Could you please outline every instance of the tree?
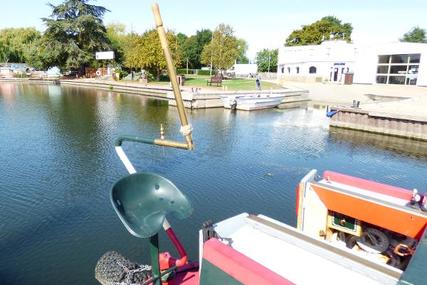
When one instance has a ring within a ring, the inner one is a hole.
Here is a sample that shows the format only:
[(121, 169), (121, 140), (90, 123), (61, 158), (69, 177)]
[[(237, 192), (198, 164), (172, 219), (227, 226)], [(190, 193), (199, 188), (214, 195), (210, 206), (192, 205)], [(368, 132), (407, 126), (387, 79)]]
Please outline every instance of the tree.
[(237, 40), (238, 44), (238, 48), (239, 54), (237, 59), (237, 63), (249, 63), (249, 59), (247, 58), (246, 53), (248, 49), (248, 45), (246, 41), (243, 39), (239, 39)]
[(258, 67), (258, 71), (261, 72), (277, 72), (278, 51), (278, 49), (268, 50), (270, 49), (264, 49), (260, 51), (259, 51), (256, 56), (256, 60)]
[(178, 33), (176, 36), (177, 44), (176, 49), (177, 47), (177, 54), (179, 54), (179, 58), (183, 59), (181, 63), (182, 64), (184, 65), (187, 61), (188, 57), (186, 56), (185, 43), (188, 37), (184, 34), (182, 33)]
[(201, 55), (204, 47), (211, 41), (212, 37), (212, 32), (208, 29), (203, 29), (196, 32), (196, 35), (191, 36), (186, 39), (183, 46), (183, 60), (188, 60), (190, 68), (199, 68), (202, 66), (201, 61)]
[(47, 27), (43, 37), (40, 50), (42, 57), (42, 61), (46, 67), (54, 66), (58, 66), (62, 69), (80, 69), (82, 73), (84, 67), (90, 65), (96, 65), (95, 58), (95, 52), (109, 50), (111, 49), (110, 41), (107, 36), (107, 32), (102, 20), (103, 15), (109, 10), (101, 6), (88, 4), (89, 0), (66, 0), (61, 4), (57, 5), (49, 4), (52, 9), (51, 17), (42, 19)]
[(233, 34), (233, 29), (229, 26), (224, 24), (220, 24), (216, 29), (213, 34), (211, 42), (204, 47), (202, 52), (201, 59), (201, 63), (208, 65), (212, 64), (213, 67), (219, 70), (224, 70), (230, 68), (235, 62), (239, 55), (238, 42), (236, 38)]
[(112, 23), (108, 25), (107, 25), (106, 29), (107, 33), (107, 37), (111, 44), (112, 50), (114, 51), (115, 55), (115, 62), (120, 63), (122, 63), (124, 55), (124, 53), (123, 49), (126, 43), (127, 37), (126, 31), (126, 27), (124, 24), (120, 23)]
[(31, 56), (31, 52), (37, 42), (41, 37), (41, 33), (34, 28), (8, 28), (0, 30), (0, 62), (5, 62), (28, 63), (29, 57)]
[(351, 42), (351, 35), (353, 28), (350, 23), (341, 23), (341, 20), (333, 16), (327, 16), (309, 25), (303, 26), (301, 29), (295, 30), (290, 34), (286, 40), (285, 45), (288, 46), (309, 45), (314, 44), (312, 45), (320, 44), (323, 40), (333, 38), (346, 40), (347, 42)]
[(401, 42), (410, 42), (423, 43), (427, 43), (426, 31), (423, 29), (417, 26), (418, 27), (414, 27), (408, 32), (403, 35), (403, 38), (400, 39)]
[[(162, 72), (166, 67), (166, 60), (162, 50), (158, 34), (156, 30), (152, 29), (153, 30), (146, 31), (143, 35), (131, 34), (127, 42), (126, 47), (124, 50), (125, 56), (125, 66), (132, 68), (143, 68), (156, 75), (158, 81)], [(178, 43), (177, 36), (172, 32), (168, 30), (167, 35), (168, 44), (172, 54), (173, 59), (176, 65), (180, 64), (181, 60), (178, 50)]]

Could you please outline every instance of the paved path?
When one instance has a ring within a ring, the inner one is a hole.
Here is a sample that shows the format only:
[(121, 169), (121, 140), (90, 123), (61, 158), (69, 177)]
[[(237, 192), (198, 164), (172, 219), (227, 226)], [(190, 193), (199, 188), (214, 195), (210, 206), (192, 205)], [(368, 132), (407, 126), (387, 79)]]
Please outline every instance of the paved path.
[(391, 85), (363, 85), (359, 84), (349, 85), (341, 85), (326, 83), (311, 83), (289, 82), (285, 82), (281, 85), (288, 87), (305, 89), (309, 91), (308, 95), (312, 102), (328, 105), (351, 105), (354, 99), (360, 101), (360, 108), (367, 111), (384, 114), (391, 116), (418, 118), (423, 120), (427, 120), (427, 87)]
[(391, 85), (364, 85), (360, 84), (348, 85), (342, 85), (326, 83), (311, 83), (289, 82), (284, 82), (282, 85), (289, 88), (290, 87), (306, 89), (310, 92), (309, 96), (314, 102), (338, 104), (351, 104), (354, 99), (363, 102), (367, 102), (372, 100), (367, 95), (371, 94), (380, 96), (401, 97), (406, 97), (410, 98), (426, 96), (427, 98), (427, 87), (426, 87)]

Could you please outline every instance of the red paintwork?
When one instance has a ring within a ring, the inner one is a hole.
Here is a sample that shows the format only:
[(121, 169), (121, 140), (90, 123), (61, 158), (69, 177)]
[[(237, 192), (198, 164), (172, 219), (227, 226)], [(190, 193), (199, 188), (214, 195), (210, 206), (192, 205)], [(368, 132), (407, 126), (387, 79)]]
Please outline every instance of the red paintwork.
[(205, 259), (238, 281), (246, 285), (289, 285), (294, 284), (281, 276), (232, 248), (222, 243), (216, 239), (213, 238), (204, 243), (204, 247), (203, 258)]
[(328, 180), (332, 182), (336, 182), (374, 192), (391, 196), (397, 198), (403, 199), (409, 202), (412, 196), (412, 191), (404, 188), (397, 187), (376, 182), (367, 180), (360, 178), (350, 176), (335, 172), (329, 171), (325, 171), (323, 175), (324, 179)]
[(184, 248), (176, 236), (172, 228), (170, 226), (166, 231), (167, 234), (169, 238), (177, 250), (180, 256), (180, 259), (176, 259), (175, 265), (179, 267), (179, 266), (183, 266), (187, 261), (187, 254)]
[(300, 216), (299, 215), (299, 211), (300, 195), (300, 186), (299, 183), (296, 189), (296, 217)]
[(177, 273), (173, 279), (167, 282), (164, 282), (161, 284), (166, 285), (199, 285), (199, 276), (198, 265), (197, 263), (195, 264), (187, 264), (180, 268), (180, 272)]

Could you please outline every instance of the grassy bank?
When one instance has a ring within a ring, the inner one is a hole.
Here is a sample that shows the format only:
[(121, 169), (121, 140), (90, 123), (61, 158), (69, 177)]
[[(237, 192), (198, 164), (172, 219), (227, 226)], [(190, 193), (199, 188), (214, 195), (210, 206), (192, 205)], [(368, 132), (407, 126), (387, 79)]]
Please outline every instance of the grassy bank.
[[(256, 88), (255, 79), (227, 79), (222, 81), (222, 86), (218, 88), (215, 84), (212, 86), (207, 86), (207, 81), (210, 77), (209, 76), (191, 75), (186, 75), (185, 78), (186, 78), (185, 85), (187, 87), (199, 87), (204, 88), (208, 87), (220, 90), (226, 89), (227, 90), (255, 90)], [(280, 89), (282, 86), (269, 82), (261, 81), (261, 88), (265, 90), (274, 89)], [(169, 82), (152, 81), (149, 85), (169, 85)]]

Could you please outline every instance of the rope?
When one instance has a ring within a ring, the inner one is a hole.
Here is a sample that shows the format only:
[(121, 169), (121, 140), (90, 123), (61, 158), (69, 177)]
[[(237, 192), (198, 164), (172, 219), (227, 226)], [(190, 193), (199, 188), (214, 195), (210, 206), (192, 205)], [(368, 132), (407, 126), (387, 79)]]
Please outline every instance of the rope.
[(193, 125), (189, 124), (185, 126), (181, 126), (180, 131), (183, 136), (187, 136), (191, 134), (193, 130), (192, 126)]

